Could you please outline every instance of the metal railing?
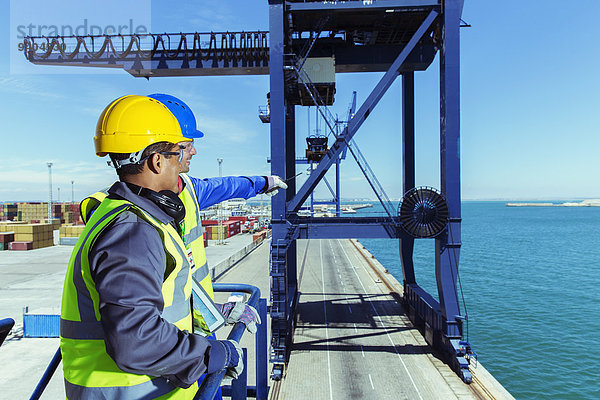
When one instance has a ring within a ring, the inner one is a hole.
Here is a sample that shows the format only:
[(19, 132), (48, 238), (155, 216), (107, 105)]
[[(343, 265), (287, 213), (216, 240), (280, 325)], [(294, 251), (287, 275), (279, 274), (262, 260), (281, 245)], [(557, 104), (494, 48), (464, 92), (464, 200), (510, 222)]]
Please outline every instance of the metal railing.
[[(247, 303), (257, 309), (263, 323), (258, 326), (258, 330), (256, 334), (256, 387), (247, 387), (246, 376), (247, 369), (245, 364), (243, 374), (232, 382), (231, 389), (232, 400), (245, 399), (248, 393), (255, 394), (256, 399), (266, 399), (268, 390), (267, 383), (267, 351), (266, 314), (266, 301), (260, 298), (260, 290), (256, 287), (250, 285), (240, 284), (236, 284), (219, 283), (213, 285), (214, 292), (241, 292), (251, 294)], [(225, 375), (226, 369), (209, 375), (204, 379), (194, 399), (195, 400), (212, 400), (219, 387)], [(239, 342), (246, 328), (242, 322), (237, 322), (232, 329), (227, 338), (229, 340), (233, 340)], [(229, 388), (223, 387), (224, 394), (227, 394)], [(246, 362), (246, 351), (244, 354), (244, 362)], [(248, 390), (242, 390), (245, 386)]]
[(150, 59), (158, 54), (162, 54), (171, 59), (186, 57), (190, 59), (199, 58), (206, 60), (212, 55), (227, 59), (241, 59), (267, 62), (269, 53), (268, 31), (250, 31), (248, 32), (210, 32), (145, 34), (107, 35), (62, 36), (28, 36), (24, 38), (23, 45), (24, 55), (31, 61), (38, 61), (47, 59), (51, 56), (59, 56), (66, 60), (71, 60), (79, 56), (85, 56), (91, 60), (107, 59), (114, 57), (121, 59), (129, 56), (136, 55), (142, 59)]
[(15, 322), (12, 318), (7, 318), (0, 320), (0, 345), (3, 345), (2, 344), (10, 332)]
[(51, 361), (45, 371), (42, 377), (38, 383), (35, 389), (30, 398), (30, 400), (35, 400), (39, 399), (47, 386), (56, 370), (62, 359), (61, 350), (60, 352), (60, 346), (55, 353)]
[[(231, 396), (232, 400), (241, 400), (251, 397), (262, 400), (266, 400), (268, 392), (267, 367), (267, 340), (266, 321), (267, 317), (266, 306), (266, 300), (260, 298), (260, 290), (256, 287), (244, 284), (230, 284), (222, 283), (213, 285), (214, 292), (239, 292), (251, 294), (247, 304), (256, 308), (263, 323), (258, 326), (256, 336), (256, 386), (247, 386), (247, 352), (245, 348), (243, 357), (244, 371), (238, 378), (233, 380), (231, 386), (223, 386), (223, 393)], [(204, 379), (194, 399), (199, 400), (211, 400), (220, 386), (225, 374), (226, 369), (209, 375)], [(31, 396), (29, 400), (36, 400), (40, 398), (61, 361), (62, 357), (59, 347), (54, 355), (51, 361)], [(239, 342), (246, 328), (242, 322), (238, 322), (233, 327), (227, 339)], [(14, 324), (13, 320), (9, 318), (0, 321), (0, 345)]]

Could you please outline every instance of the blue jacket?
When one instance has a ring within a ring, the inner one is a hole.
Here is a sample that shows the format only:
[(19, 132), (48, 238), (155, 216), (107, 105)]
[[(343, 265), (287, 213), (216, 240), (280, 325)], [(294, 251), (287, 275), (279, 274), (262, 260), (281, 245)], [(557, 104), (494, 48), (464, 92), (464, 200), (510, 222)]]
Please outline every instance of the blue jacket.
[(238, 177), (232, 176), (217, 178), (210, 178), (200, 179), (189, 176), (194, 187), (195, 192), (199, 201), (200, 209), (204, 209), (228, 199), (239, 198), (247, 199), (255, 196), (258, 194), (263, 193), (266, 185), (266, 179), (262, 176), (253, 176), (249, 177), (243, 176)]

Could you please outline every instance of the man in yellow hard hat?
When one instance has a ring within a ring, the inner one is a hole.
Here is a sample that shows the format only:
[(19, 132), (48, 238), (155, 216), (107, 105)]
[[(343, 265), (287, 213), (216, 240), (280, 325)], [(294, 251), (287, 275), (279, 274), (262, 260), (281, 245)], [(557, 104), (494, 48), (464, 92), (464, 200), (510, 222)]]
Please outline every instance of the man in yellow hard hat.
[(98, 156), (109, 156), (121, 179), (110, 187), (107, 195), (89, 218), (71, 256), (63, 290), (60, 341), (67, 399), (146, 399), (161, 398), (192, 399), (197, 391), (197, 381), (203, 373), (211, 373), (227, 368), (234, 377), (241, 363), (241, 350), (235, 342), (210, 340), (193, 333), (191, 302), (191, 266), (182, 237), (181, 223), (185, 215), (185, 207), (177, 194), (182, 151), (180, 144), (189, 140), (183, 136), (177, 119), (161, 102), (144, 96), (124, 96), (110, 103), (99, 117), (94, 140)]
[[(234, 198), (242, 198), (247, 199), (262, 193), (272, 196), (276, 194), (278, 190), (287, 188), (286, 183), (276, 176), (230, 176), (200, 179), (187, 174), (190, 169), (190, 160), (197, 153), (194, 144), (194, 139), (202, 138), (204, 134), (197, 129), (195, 116), (187, 104), (180, 99), (172, 95), (156, 93), (147, 96), (160, 102), (170, 110), (179, 123), (182, 134), (186, 140), (179, 143), (183, 150), (180, 160), (180, 174), (177, 192), (185, 207), (185, 216), (181, 224), (181, 228), (188, 257), (191, 261), (193, 277), (212, 300), (214, 300), (211, 276), (204, 247), (202, 226), (200, 216), (202, 210), (226, 200)], [(250, 332), (254, 333), (257, 329), (256, 324), (261, 322), (256, 310), (246, 305), (228, 303), (220, 306), (223, 313), (229, 323), (240, 321), (246, 324)], [(105, 196), (107, 192), (98, 192), (83, 200), (81, 207), (82, 220), (86, 221)], [(201, 315), (194, 312), (194, 331), (209, 335), (214, 331), (206, 325)], [(112, 163), (116, 167), (120, 166)]]

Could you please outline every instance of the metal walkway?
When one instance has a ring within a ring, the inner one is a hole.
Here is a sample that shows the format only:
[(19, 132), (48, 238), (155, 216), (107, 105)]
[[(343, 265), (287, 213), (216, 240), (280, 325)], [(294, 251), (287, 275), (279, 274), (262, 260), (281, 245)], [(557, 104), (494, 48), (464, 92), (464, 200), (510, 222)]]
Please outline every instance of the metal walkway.
[[(271, 381), (270, 399), (475, 399), (500, 399), (513, 398), (480, 366), (474, 370), (474, 383), (468, 386), (445, 364), (436, 357), (419, 332), (415, 329), (397, 301), (398, 295), (390, 292), (389, 284), (394, 285), (394, 278), (383, 280), (376, 273), (377, 260), (365, 261), (371, 257), (358, 242), (345, 239), (298, 240), (298, 272), (300, 293), (294, 341), (288, 366), (282, 380), (278, 382)], [(269, 284), (267, 266), (267, 246), (263, 245), (226, 274), (220, 282), (249, 282), (267, 291)], [(241, 343), (247, 347), (252, 343)], [(249, 385), (253, 378), (249, 375)]]

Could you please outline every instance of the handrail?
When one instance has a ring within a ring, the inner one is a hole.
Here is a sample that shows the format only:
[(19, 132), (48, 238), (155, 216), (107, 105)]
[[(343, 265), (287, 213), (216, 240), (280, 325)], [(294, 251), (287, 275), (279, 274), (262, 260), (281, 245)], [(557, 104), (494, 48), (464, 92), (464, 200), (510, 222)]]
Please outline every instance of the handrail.
[[(209, 400), (213, 399), (215, 394), (220, 386), (225, 374), (226, 370), (224, 370), (207, 375), (203, 381), (194, 399), (195, 400)], [(241, 292), (251, 294), (247, 304), (256, 308), (260, 295), (260, 289), (254, 286), (243, 284), (215, 283), (213, 286), (213, 292)], [(239, 342), (246, 328), (243, 322), (237, 322), (234, 326), (229, 334), (227, 339)]]
[[(241, 292), (251, 294), (247, 303), (253, 307), (258, 308), (260, 296), (260, 290), (256, 287), (244, 284), (240, 284), (214, 283), (213, 288), (214, 292)], [(225, 373), (225, 370), (208, 375), (204, 380), (194, 399), (205, 399), (209, 400), (213, 398), (220, 385)], [(57, 368), (62, 358), (61, 353), (59, 348), (54, 355), (44, 374), (38, 383), (29, 400), (35, 400), (39, 399)], [(237, 322), (232, 329), (228, 336), (228, 340), (235, 340), (238, 344), (246, 328), (242, 322)], [(0, 321), (0, 345), (14, 324), (14, 320), (7, 318)]]
[(0, 320), (0, 345), (3, 345), (2, 344), (10, 332), (15, 322), (12, 318), (7, 318)]
[(56, 351), (51, 361), (37, 385), (35, 389), (30, 398), (30, 400), (35, 400), (39, 399), (44, 391), (56, 370), (62, 360), (62, 356), (60, 346)]

